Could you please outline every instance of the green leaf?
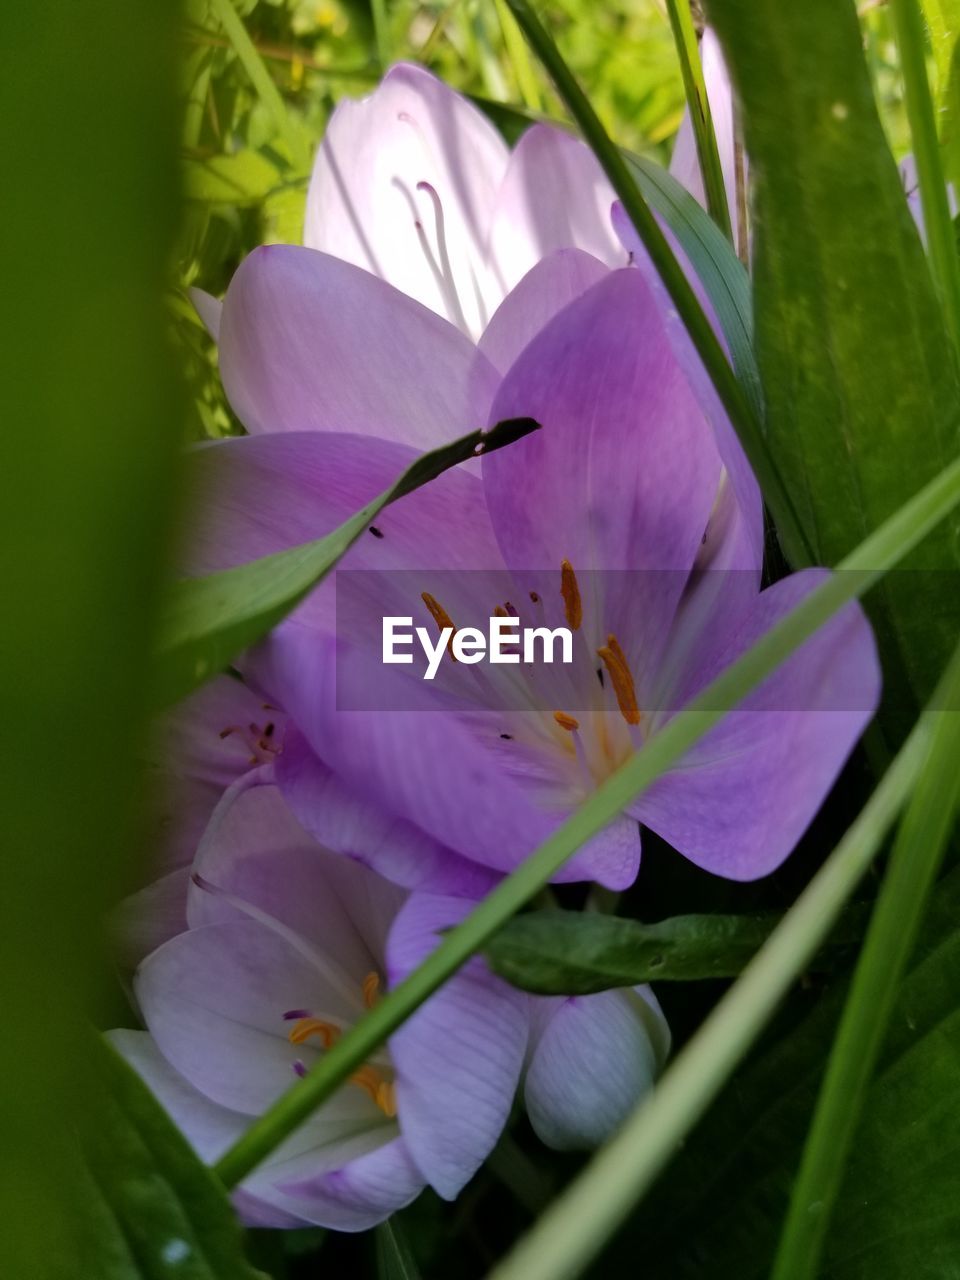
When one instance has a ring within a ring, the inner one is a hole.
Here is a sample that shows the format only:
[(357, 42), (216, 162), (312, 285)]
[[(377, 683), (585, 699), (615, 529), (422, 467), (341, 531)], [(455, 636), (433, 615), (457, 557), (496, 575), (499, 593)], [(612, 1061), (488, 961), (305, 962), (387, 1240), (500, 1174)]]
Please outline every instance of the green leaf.
[[(954, 870), (939, 883), (907, 976), (901, 985), (877, 1073), (869, 1088), (827, 1242), (822, 1274), (830, 1280), (941, 1280), (952, 1274), (960, 1249), (960, 1070), (960, 870)], [(651, 1280), (700, 1280), (705, 1276), (736, 1276), (738, 1280), (767, 1280), (823, 1068), (824, 1052), (834, 1030), (846, 986), (840, 980), (818, 993), (811, 1012), (809, 995), (797, 994), (792, 1003), (793, 1027), (739, 1072), (607, 1255), (597, 1280), (642, 1246)]]
[(180, 581), (170, 590), (161, 624), (156, 663), (157, 698), (161, 702), (172, 702), (227, 666), (234, 656), (260, 638), (294, 608), (319, 583), (386, 505), (408, 494), (456, 464), (512, 443), (539, 427), (531, 418), (509, 419), (485, 431), (479, 430), (418, 458), (391, 487), (332, 532), (319, 539), (206, 577)]
[[(756, 345), (767, 405), (767, 438), (809, 540), (822, 563), (833, 564), (921, 485), (957, 456), (960, 445), (960, 400), (954, 358), (924, 256), (875, 107), (853, 4), (824, 0), (785, 5), (779, 0), (708, 0), (708, 15), (721, 38), (743, 110), (745, 137), (754, 188)], [(960, 623), (960, 594), (934, 573), (904, 572), (893, 575), (876, 603), (887, 683), (907, 706), (926, 696), (949, 657)], [(955, 519), (943, 527), (905, 567), (955, 571), (958, 564), (958, 527)]]
[[(751, 916), (710, 914), (679, 916), (650, 924), (592, 913), (549, 910), (514, 917), (485, 947), (485, 954), (495, 972), (521, 989), (545, 995), (580, 995), (655, 981), (676, 981), (736, 977), (768, 938), (781, 917), (769, 914)], [(862, 934), (863, 917), (859, 911), (849, 914), (834, 942), (849, 945)]]
[(243, 1257), (241, 1231), (222, 1186), (198, 1157), (138, 1076), (110, 1046), (102, 1044), (95, 1049), (96, 1082), (87, 1101), (82, 1123), (84, 1173), (79, 1183), (84, 1189), (75, 1208), (85, 1227), (79, 1258), (71, 1259), (69, 1275), (95, 1276), (99, 1280), (216, 1280), (255, 1280), (263, 1275), (250, 1266)]
[(394, 1216), (375, 1228), (376, 1263), (378, 1280), (419, 1280), (420, 1274), (405, 1234), (398, 1218)]
[(946, 94), (951, 74), (951, 67), (960, 29), (960, 0), (920, 0), (925, 19), (930, 32), (931, 42), (937, 73), (938, 99), (943, 102)]
[(261, 151), (246, 149), (228, 155), (217, 155), (204, 159), (187, 156), (183, 162), (185, 196), (190, 200), (199, 202), (240, 206), (258, 204), (283, 186), (287, 180), (272, 158)]

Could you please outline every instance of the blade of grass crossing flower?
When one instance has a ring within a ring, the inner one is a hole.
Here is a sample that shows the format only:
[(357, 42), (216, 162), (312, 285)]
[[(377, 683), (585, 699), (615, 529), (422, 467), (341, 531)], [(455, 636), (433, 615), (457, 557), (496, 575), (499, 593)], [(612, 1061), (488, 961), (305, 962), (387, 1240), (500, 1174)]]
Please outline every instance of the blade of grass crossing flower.
[(259, 1117), (218, 1162), (217, 1171), (228, 1187), (235, 1185), (307, 1117), (447, 979), (519, 909), (533, 898), (581, 845), (604, 828), (635, 797), (658, 778), (822, 624), (885, 573), (960, 503), (960, 460), (913, 498), (839, 566), (843, 571), (830, 578), (729, 667), (597, 789), (589, 799), (457, 926), (428, 958), (325, 1054), (318, 1064)]
[(605, 172), (651, 258), (693, 342), (718, 395), (735, 428), (756, 475), (789, 557), (796, 565), (813, 563), (812, 549), (765, 438), (760, 420), (755, 416), (732, 369), (670, 246), (646, 203), (623, 158), (594, 111), (554, 43), (526, 0), (506, 0), (524, 35), (553, 80), (560, 95)]
[(733, 234), (718, 148), (689, 0), (667, 0), (667, 9), (680, 63), (685, 93), (710, 215), (727, 238), (733, 243)]
[(386, 0), (370, 0), (371, 15), (379, 63), (382, 72), (386, 73), (390, 60), (389, 21), (387, 11)]
[[(927, 709), (857, 819), (771, 937), (632, 1116), (493, 1273), (489, 1280), (574, 1280), (605, 1245), (706, 1110), (824, 938), (874, 858), (884, 838), (922, 776), (940, 718), (951, 713)], [(955, 705), (960, 692), (960, 663), (954, 661), (930, 706)]]
[(305, 173), (309, 169), (310, 159), (309, 150), (293, 122), (280, 93), (247, 31), (231, 0), (209, 0), (212, 9), (222, 26), (260, 99), (273, 118), (276, 129), (286, 142), (291, 160), (297, 169)]
[(932, 271), (955, 348), (960, 352), (960, 262), (949, 207), (933, 104), (927, 76), (923, 22), (916, 0), (890, 0), (890, 10), (895, 29), (901, 64), (907, 112), (913, 144)]
[(856, 969), (803, 1154), (773, 1272), (773, 1280), (813, 1280), (861, 1110), (864, 1094), (872, 1075), (893, 1008), (897, 987), (912, 949), (952, 829), (960, 793), (960, 701), (960, 649), (949, 669), (944, 709), (935, 713), (923, 768), (900, 829)]
[(504, 0), (494, 0), (507, 54), (524, 104), (530, 111), (537, 112), (541, 110), (542, 104), (540, 89), (526, 46), (515, 20)]

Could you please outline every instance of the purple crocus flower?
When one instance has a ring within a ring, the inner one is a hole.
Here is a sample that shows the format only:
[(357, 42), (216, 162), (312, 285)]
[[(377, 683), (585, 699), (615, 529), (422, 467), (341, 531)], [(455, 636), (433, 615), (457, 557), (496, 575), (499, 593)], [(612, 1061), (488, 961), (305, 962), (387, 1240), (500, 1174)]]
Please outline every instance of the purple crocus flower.
[[(141, 965), (133, 985), (148, 1031), (114, 1031), (110, 1037), (145, 1079), (204, 1159), (214, 1161), (275, 1098), (313, 1065), (338, 1038), (437, 945), (439, 932), (467, 914), (473, 903), (439, 894), (412, 894), (316, 844), (293, 819), (276, 786), (248, 776), (230, 787), (218, 806), (197, 853), (187, 906), (189, 928), (158, 947)], [(437, 993), (321, 1108), (244, 1181), (236, 1205), (250, 1224), (283, 1227), (312, 1222), (346, 1231), (366, 1229), (410, 1201), (428, 1183), (447, 1199), (455, 1196), (494, 1146), (508, 1117), (535, 1022), (524, 1093), (535, 1125), (546, 1140), (560, 1146), (584, 1145), (606, 1137), (649, 1084), (666, 1046), (663, 1020), (650, 993), (611, 993), (570, 1002), (531, 999), (494, 978), (476, 958)]]
[[(579, 249), (590, 256), (594, 268), (626, 265), (627, 257), (609, 222), (613, 193), (589, 148), (565, 131), (541, 124), (527, 129), (511, 153), (490, 121), (466, 99), (423, 68), (403, 62), (392, 67), (372, 94), (360, 100), (342, 100), (332, 115), (316, 157), (307, 200), (303, 244), (323, 254), (310, 268), (331, 302), (331, 324), (348, 290), (350, 311), (382, 314), (384, 322), (413, 325), (426, 336), (444, 332), (369, 280), (370, 274), (439, 316), (472, 341), (478, 341), (505, 297), (538, 262), (561, 249)], [(233, 354), (235, 331), (220, 332), (221, 303), (200, 290), (191, 293), (204, 322), (219, 342), (225, 385), (248, 430), (263, 429), (233, 384), (243, 376), (234, 369), (243, 356)], [(325, 355), (326, 339), (314, 345), (318, 383), (337, 357)], [(569, 298), (568, 270), (557, 275), (555, 309)], [(449, 337), (439, 345), (440, 358), (457, 346)], [(285, 429), (276, 418), (265, 429)]]
[[(495, 571), (513, 582), (505, 598), (525, 620), (541, 601), (550, 620), (572, 623), (579, 649), (567, 701), (541, 686), (523, 710), (478, 711), (449, 702), (449, 685), (407, 684), (405, 710), (341, 711), (336, 704), (396, 707), (398, 675), (334, 623), (333, 589), (322, 587), (246, 664), (252, 679), (290, 710), (302, 737), (278, 761), (277, 780), (304, 826), (332, 848), (335, 809), (316, 800), (340, 784), (457, 853), (500, 873), (512, 869), (671, 714), (815, 586), (824, 575), (809, 570), (759, 592), (760, 512), (733, 437), (713, 429), (661, 300), (638, 269), (606, 271), (531, 336), (529, 298), (550, 287), (557, 255), (541, 263), (502, 304), (471, 364), (427, 374), (419, 387), (406, 370), (411, 347), (403, 335), (382, 332), (378, 316), (339, 315), (339, 350), (353, 352), (335, 390), (312, 400), (305, 342), (317, 343), (309, 250), (273, 249), (242, 266), (227, 298), (222, 327), (243, 329), (245, 359), (234, 366), (260, 422), (313, 428), (212, 445), (194, 458), (201, 491), (194, 569), (213, 570), (320, 535), (372, 498), (413, 456), (408, 446), (383, 438), (397, 421), (401, 440), (421, 427), (435, 440), (456, 397), (490, 422), (521, 415), (536, 417), (543, 430), (482, 462), (482, 474), (460, 468), (387, 510), (342, 565), (380, 570), (378, 607), (383, 614), (417, 613), (424, 624), (446, 615), (462, 627), (492, 613), (483, 575)], [(640, 857), (638, 821), (650, 826), (694, 862), (715, 874), (746, 880), (769, 873), (787, 856), (815, 813), (875, 707), (880, 680), (872, 635), (859, 606), (849, 606), (567, 866), (561, 878), (590, 878), (620, 889), (633, 881)], [(741, 569), (727, 578), (699, 574), (705, 543), (724, 538), (733, 512), (737, 555), (708, 560)], [(510, 367), (498, 378), (482, 348), (494, 327)], [(432, 571), (467, 569), (446, 595), (430, 591)], [(438, 416), (432, 392), (440, 377), (448, 409)], [(344, 414), (365, 436), (335, 434)], [(254, 298), (275, 300), (269, 318), (253, 304)], [(389, 851), (380, 850), (376, 866), (391, 875)], [(281, 299), (295, 294), (295, 322)]]

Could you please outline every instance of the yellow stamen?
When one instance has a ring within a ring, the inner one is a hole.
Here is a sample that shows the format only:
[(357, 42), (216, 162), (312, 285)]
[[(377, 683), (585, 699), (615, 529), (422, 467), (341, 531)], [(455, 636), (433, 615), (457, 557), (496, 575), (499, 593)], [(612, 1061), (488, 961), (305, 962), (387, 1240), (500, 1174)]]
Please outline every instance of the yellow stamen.
[(379, 974), (375, 971), (371, 971), (364, 978), (362, 984), (362, 995), (365, 1008), (370, 1009), (379, 1001), (380, 997), (379, 993), (380, 981)]
[[(428, 592), (422, 592), (421, 598), (442, 633), (444, 628), (451, 628), (455, 635), (455, 628), (451, 618), (441, 604)], [(447, 641), (447, 651), (452, 661), (457, 662), (452, 649), (453, 634)]]
[(494, 612), (494, 616), (499, 617), (507, 617), (509, 616), (506, 609), (500, 605), (496, 605)]
[(597, 652), (609, 674), (621, 714), (626, 722), (631, 725), (639, 725), (641, 717), (637, 701), (635, 685), (624, 653), (616, 637), (612, 634), (607, 636), (607, 646), (600, 648)]
[(321, 1039), (324, 1049), (329, 1049), (340, 1038), (340, 1029), (333, 1024), (313, 1017), (306, 1017), (296, 1021), (288, 1033), (288, 1038), (291, 1043), (297, 1045), (304, 1043), (312, 1036), (317, 1036)]
[(396, 1115), (395, 1087), (392, 1083), (384, 1080), (380, 1073), (372, 1065), (366, 1064), (350, 1076), (350, 1082), (364, 1090), (375, 1104), (390, 1118)]
[(571, 630), (575, 631), (581, 626), (583, 613), (581, 597), (579, 587), (574, 570), (569, 560), (564, 559), (561, 564), (561, 594), (563, 599), (567, 623)]
[(562, 711), (558, 710), (552, 713), (556, 723), (562, 728), (572, 733), (579, 729), (579, 721), (575, 718)]

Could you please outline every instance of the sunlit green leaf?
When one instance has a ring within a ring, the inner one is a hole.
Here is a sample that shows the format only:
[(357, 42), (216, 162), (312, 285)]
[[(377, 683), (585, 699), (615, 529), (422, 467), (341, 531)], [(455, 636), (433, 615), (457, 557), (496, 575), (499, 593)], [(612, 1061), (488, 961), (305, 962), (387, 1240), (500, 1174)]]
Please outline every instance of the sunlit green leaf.
[[(832, 564), (911, 493), (957, 455), (960, 445), (960, 400), (954, 360), (922, 248), (876, 110), (853, 5), (827, 0), (785, 5), (778, 0), (708, 0), (708, 13), (722, 39), (742, 106), (753, 181), (756, 343), (767, 401), (767, 438), (819, 560)], [(960, 621), (960, 594), (934, 573), (902, 572), (885, 585), (878, 614), (888, 690), (898, 693), (908, 678), (915, 694), (926, 695), (951, 652)], [(957, 523), (952, 520), (907, 565), (954, 572), (958, 565)]]

